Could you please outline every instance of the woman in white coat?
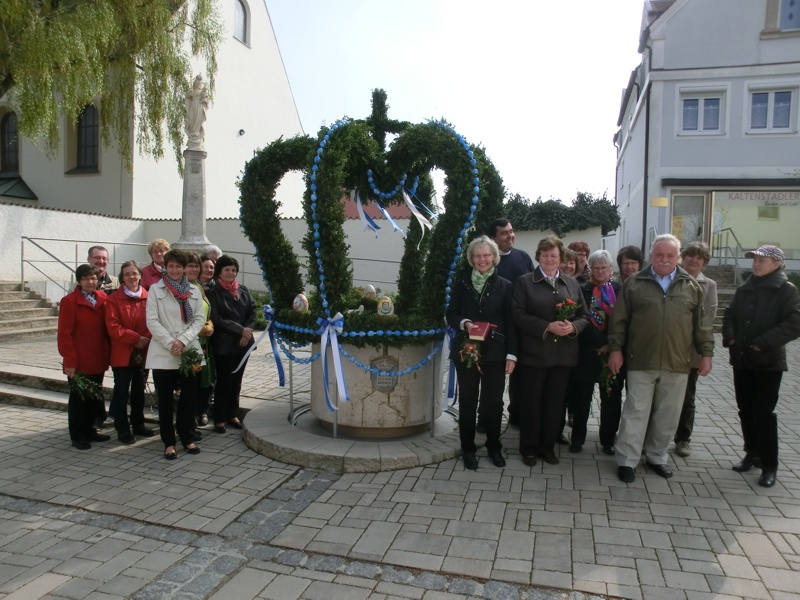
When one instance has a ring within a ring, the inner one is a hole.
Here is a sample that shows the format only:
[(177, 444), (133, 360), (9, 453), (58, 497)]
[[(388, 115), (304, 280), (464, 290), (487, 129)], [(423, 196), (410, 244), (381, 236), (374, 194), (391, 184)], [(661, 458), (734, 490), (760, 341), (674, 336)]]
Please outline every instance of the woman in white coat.
[[(162, 280), (152, 285), (149, 291), (147, 306), (147, 324), (152, 337), (146, 361), (146, 368), (151, 369), (159, 403), (159, 422), (161, 438), (165, 446), (165, 459), (170, 460), (177, 458), (175, 429), (183, 445), (189, 454), (197, 454), (201, 451), (193, 442), (195, 396), (197, 385), (192, 379), (196, 374), (184, 375), (180, 373), (181, 356), (190, 348), (194, 348), (202, 356), (198, 335), (205, 322), (205, 317), (202, 296), (197, 287), (189, 283), (183, 272), (187, 263), (187, 255), (179, 250), (170, 250), (165, 257), (166, 273)], [(177, 421), (173, 424), (174, 390), (179, 386), (181, 390), (177, 411)]]

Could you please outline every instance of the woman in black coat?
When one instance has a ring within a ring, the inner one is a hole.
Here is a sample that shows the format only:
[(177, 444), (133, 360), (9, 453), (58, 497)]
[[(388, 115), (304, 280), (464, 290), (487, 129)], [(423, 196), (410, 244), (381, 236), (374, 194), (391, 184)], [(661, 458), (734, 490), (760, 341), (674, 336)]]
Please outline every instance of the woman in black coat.
[(787, 369), (785, 345), (800, 336), (800, 295), (796, 287), (790, 283), (784, 271), (784, 255), (780, 247), (765, 245), (756, 250), (745, 253), (745, 257), (753, 259), (753, 273), (736, 291), (733, 301), (723, 315), (723, 345), (729, 349), (734, 378), (734, 386), (744, 442), (745, 457), (731, 468), (738, 472), (745, 472), (754, 466), (763, 470), (758, 484), (767, 488), (775, 484), (778, 461), (778, 444), (777, 417), (774, 412), (778, 399), (782, 375)]
[(578, 336), (589, 322), (585, 301), (578, 283), (574, 278), (560, 275), (559, 266), (563, 258), (563, 242), (555, 236), (548, 236), (539, 242), (536, 255), (539, 265), (534, 271), (519, 278), (514, 289), (512, 304), (513, 318), (519, 332), (519, 351), (520, 385), (523, 392), (520, 405), (520, 452), (524, 465), (535, 466), (539, 457), (549, 464), (557, 464), (559, 460), (555, 453), (555, 445), (561, 427), (566, 391), (571, 371), (578, 363)]
[[(501, 452), (500, 434), (505, 383), (505, 375), (513, 373), (516, 362), (516, 333), (511, 317), (512, 283), (496, 274), (496, 267), (500, 260), (498, 247), (489, 237), (481, 236), (472, 241), (467, 248), (467, 261), (472, 268), (455, 281), (446, 316), (448, 325), (457, 331), (449, 358), (455, 361), (459, 387), (459, 429), (465, 469), (477, 470), (476, 446), (474, 441), (477, 407), (480, 401), (482, 419), (486, 422), (486, 448), (494, 466), (505, 467), (505, 460)], [(469, 343), (469, 333), (481, 322), (491, 324), (484, 340), (476, 343), (480, 356), (476, 364), (470, 365), (463, 351), (465, 342)]]
[(237, 281), (239, 267), (237, 259), (223, 254), (215, 264), (214, 279), (216, 285), (208, 287), (206, 292), (211, 305), (211, 319), (214, 325), (214, 334), (211, 338), (214, 355), (217, 378), (213, 412), (216, 432), (224, 434), (226, 423), (237, 429), (242, 429), (242, 424), (238, 417), (240, 391), (246, 362), (237, 372), (233, 373), (250, 347), (253, 343), (253, 330), (256, 320), (256, 308), (255, 303), (248, 289)]

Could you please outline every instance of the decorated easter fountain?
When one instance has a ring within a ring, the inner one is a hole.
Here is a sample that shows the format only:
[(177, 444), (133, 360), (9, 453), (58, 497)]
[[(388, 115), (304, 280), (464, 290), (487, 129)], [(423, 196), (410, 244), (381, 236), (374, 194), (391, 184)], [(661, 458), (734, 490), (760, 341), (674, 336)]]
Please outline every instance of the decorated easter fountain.
[[(388, 119), (385, 92), (374, 90), (372, 115), (364, 120), (343, 119), (321, 129), (317, 139), (306, 136), (277, 140), (261, 150), (247, 165), (241, 184), (241, 225), (254, 246), (272, 302), (264, 308), (269, 324), (268, 332), (282, 378), (281, 356), (297, 363), (311, 363), (312, 382), (310, 404), (313, 415), (336, 433), (363, 438), (394, 438), (416, 433), (429, 426), (441, 415), (446, 387), (442, 385), (444, 369), (448, 366), (445, 313), (456, 272), (469, 239), (484, 231), (486, 223), (501, 213), (503, 190), (501, 179), (481, 148), (472, 145), (444, 120), (413, 124)], [(348, 194), (357, 205), (367, 235), (406, 235), (395, 299), (375, 296), (375, 289), (353, 289), (348, 247), (343, 229), (344, 213), (342, 198)], [(313, 290), (300, 296), (303, 285), (298, 258), (281, 229), (276, 189), (285, 172), (300, 170), (305, 176), (304, 210), (309, 229), (302, 244), (309, 257), (307, 279)], [(441, 213), (434, 208), (431, 169), (444, 170), (447, 188)], [(390, 217), (385, 206), (404, 202), (414, 217), (404, 233)], [(387, 219), (383, 229), (363, 211), (364, 202), (374, 202)], [(301, 359), (295, 349), (311, 344), (311, 357)], [(396, 136), (387, 150), (386, 134)]]

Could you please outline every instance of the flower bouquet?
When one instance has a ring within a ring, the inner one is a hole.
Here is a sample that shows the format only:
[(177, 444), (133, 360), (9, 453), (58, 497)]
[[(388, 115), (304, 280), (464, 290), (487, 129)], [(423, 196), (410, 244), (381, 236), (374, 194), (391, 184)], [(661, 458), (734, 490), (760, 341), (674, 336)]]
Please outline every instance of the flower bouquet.
[(203, 355), (195, 348), (193, 347), (189, 347), (182, 353), (180, 362), (179, 371), (182, 375), (186, 377), (198, 375), (202, 370)]
[(598, 382), (609, 395), (611, 393), (617, 381), (617, 375), (612, 372), (608, 365), (609, 353), (600, 353), (601, 369), (598, 378)]
[(461, 362), (465, 364), (467, 368), (471, 368), (474, 366), (478, 366), (480, 359), (480, 353), (479, 344), (468, 340), (465, 340), (460, 350), (459, 355)]
[(102, 388), (97, 382), (89, 378), (81, 372), (76, 371), (72, 378), (68, 378), (68, 386), (71, 393), (75, 393), (84, 401), (104, 401)]
[(568, 297), (565, 301), (556, 304), (556, 312), (557, 320), (561, 321), (565, 321), (567, 320), (578, 312), (580, 305)]
[(131, 354), (129, 362), (129, 366), (132, 367), (144, 368), (145, 362), (145, 355), (140, 348), (134, 348)]

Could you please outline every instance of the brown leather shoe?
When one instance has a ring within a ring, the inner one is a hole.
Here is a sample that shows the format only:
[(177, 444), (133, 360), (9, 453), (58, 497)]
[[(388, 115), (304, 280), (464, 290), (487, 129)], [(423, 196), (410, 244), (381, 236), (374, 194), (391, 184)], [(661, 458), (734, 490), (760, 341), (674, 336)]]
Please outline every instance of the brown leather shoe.
[(535, 466), (537, 463), (537, 457), (535, 456), (523, 456), (522, 459), (524, 464), (528, 466)]
[(543, 456), (543, 460), (549, 464), (554, 465), (559, 463), (559, 459), (553, 452), (549, 452), (551, 453), (548, 453)]

